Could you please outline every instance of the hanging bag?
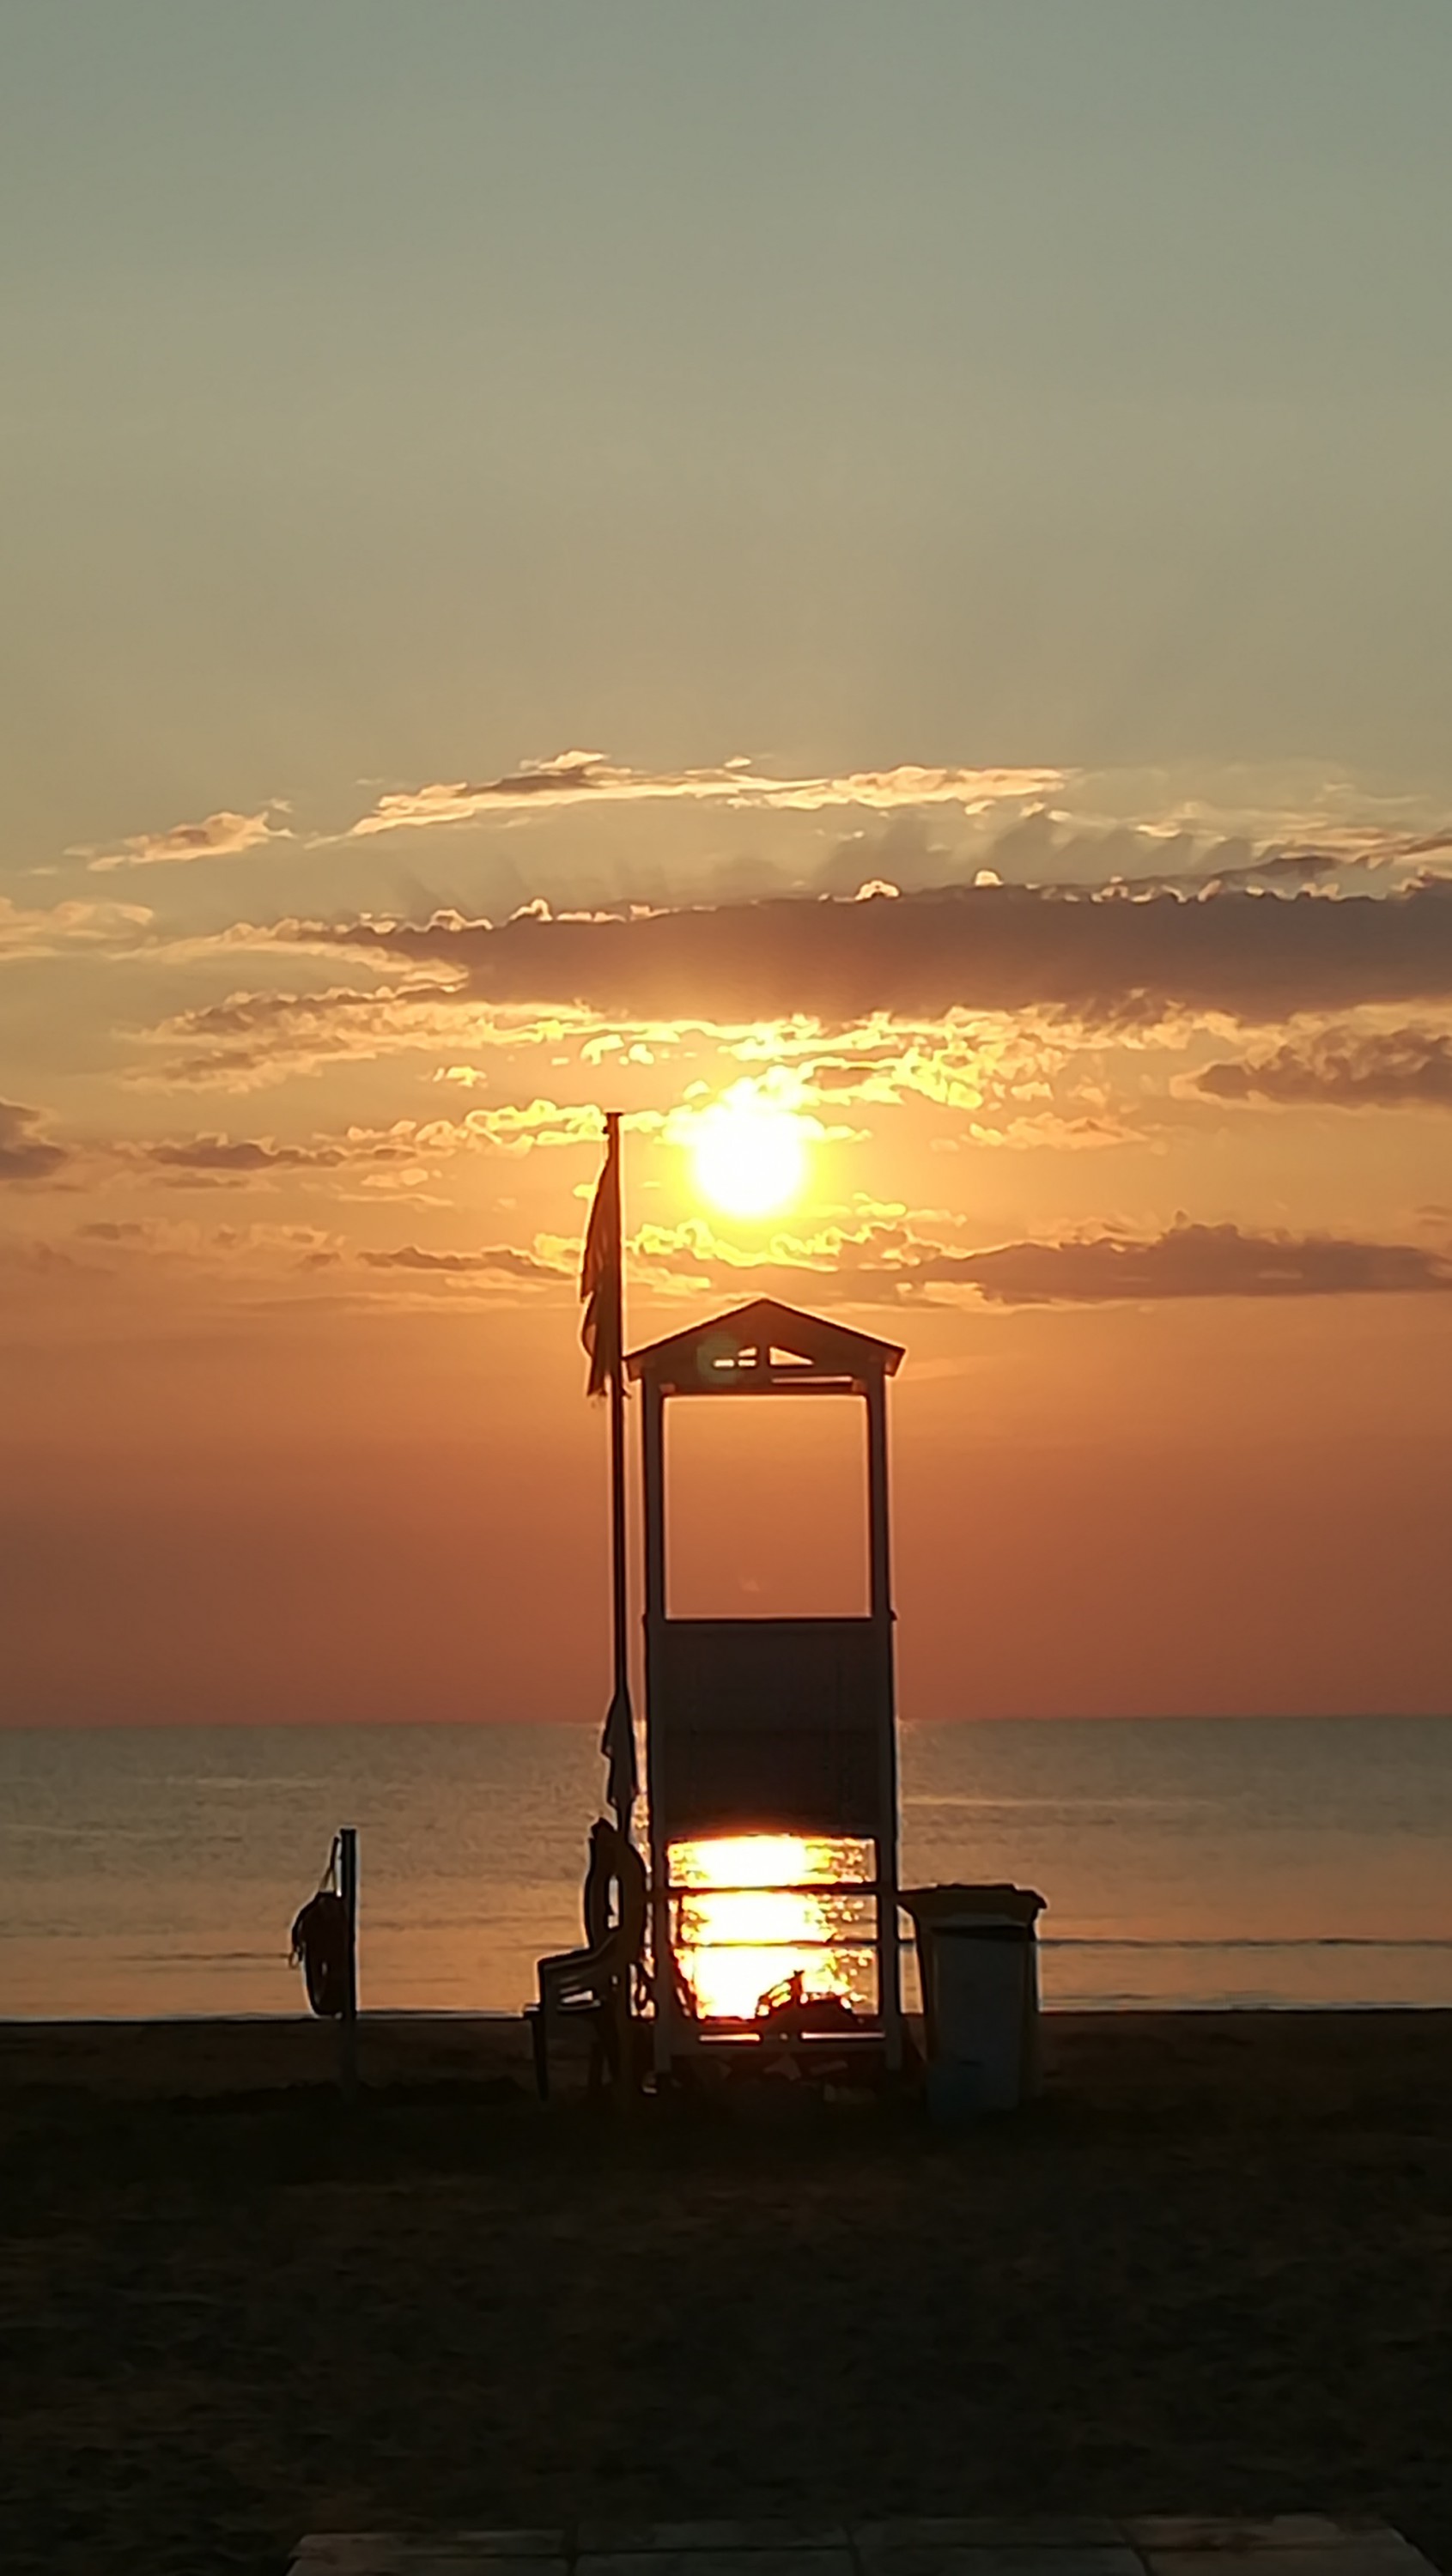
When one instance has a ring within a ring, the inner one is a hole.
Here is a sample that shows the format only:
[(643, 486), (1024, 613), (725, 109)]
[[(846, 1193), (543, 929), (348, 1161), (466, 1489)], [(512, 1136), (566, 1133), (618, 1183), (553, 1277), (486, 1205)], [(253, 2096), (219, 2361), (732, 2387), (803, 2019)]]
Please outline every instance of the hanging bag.
[(313, 1896), (297, 1915), (291, 1930), (291, 1964), (302, 1966), (310, 2010), (319, 2017), (341, 2017), (344, 2011), (347, 1985), (348, 1915), (343, 1896), (325, 1887)]

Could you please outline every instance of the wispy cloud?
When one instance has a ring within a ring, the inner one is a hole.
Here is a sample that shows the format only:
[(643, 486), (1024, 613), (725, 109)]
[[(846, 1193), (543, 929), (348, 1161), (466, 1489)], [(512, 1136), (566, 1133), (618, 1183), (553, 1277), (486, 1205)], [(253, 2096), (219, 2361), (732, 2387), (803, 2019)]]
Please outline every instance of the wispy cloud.
[[(886, 1209), (802, 1234), (783, 1229), (755, 1246), (731, 1241), (700, 1218), (638, 1227), (630, 1246), (632, 1274), (641, 1289), (675, 1296), (771, 1292), (818, 1306), (877, 1309), (941, 1305), (1004, 1308), (1452, 1294), (1452, 1251), (1446, 1244), (1254, 1229), (1181, 1220), (1158, 1234), (1103, 1230), (977, 1246), (952, 1241), (922, 1216)], [(577, 1242), (542, 1233), (525, 1243), (359, 1247), (321, 1226), (293, 1223), (210, 1226), (151, 1218), (98, 1218), (78, 1228), (63, 1247), (22, 1242), (15, 1255), (33, 1278), (50, 1265), (164, 1295), (166, 1278), (205, 1273), (221, 1311), (322, 1294), (410, 1295), (427, 1304), (441, 1297), (574, 1297)]]
[(30, 1107), (0, 1100), (0, 1184), (32, 1184), (52, 1180), (74, 1159), (69, 1149), (45, 1135), (41, 1113)]
[(0, 962), (30, 960), (58, 956), (77, 949), (110, 949), (128, 952), (143, 944), (153, 931), (153, 915), (148, 908), (116, 902), (74, 899), (45, 907), (22, 907), (0, 894)]
[(1228, 866), (1207, 858), (1205, 871), (1222, 885), (1268, 881), (1305, 882), (1331, 873), (1361, 871), (1374, 874), (1417, 864), (1452, 850), (1452, 829), (1415, 833), (1350, 824), (1305, 838), (1269, 841), (1254, 857)]
[(270, 1138), (232, 1140), (222, 1135), (203, 1135), (190, 1139), (162, 1139), (140, 1144), (132, 1149), (135, 1159), (187, 1179), (214, 1180), (248, 1180), (257, 1175), (275, 1172), (339, 1167), (345, 1154), (334, 1144), (287, 1145)]
[(1452, 1035), (1445, 1030), (1414, 1027), (1363, 1031), (1341, 1027), (1286, 1041), (1269, 1054), (1209, 1064), (1193, 1078), (1193, 1089), (1212, 1099), (1287, 1108), (1313, 1107), (1339, 1110), (1452, 1109)]
[[(599, 1110), (592, 1105), (560, 1105), (548, 1099), (535, 1099), (521, 1105), (505, 1104), (470, 1111), (462, 1123), (465, 1134), (503, 1151), (520, 1154), (539, 1148), (558, 1148), (600, 1144), (603, 1132)], [(660, 1124), (657, 1117), (647, 1123)]]
[(214, 1090), (242, 1094), (319, 1071), (328, 1064), (420, 1049), (435, 1052), (455, 1050), (466, 1037), (481, 1043), (477, 1014), (459, 982), (425, 978), (366, 991), (343, 987), (303, 996), (263, 991), (243, 992), (172, 1015), (143, 1033), (148, 1053), (133, 1069), (129, 1079), (144, 1088)]
[(352, 1126), (338, 1133), (285, 1143), (272, 1136), (232, 1137), (218, 1133), (129, 1141), (112, 1149), (121, 1163), (174, 1188), (258, 1188), (285, 1178), (360, 1181), (370, 1188), (416, 1190), (429, 1176), (430, 1165), (448, 1156), (459, 1143), (460, 1130), (450, 1123), (401, 1120), (384, 1130)]
[(500, 1279), (529, 1286), (558, 1287), (570, 1274), (569, 1266), (538, 1251), (495, 1245), (468, 1251), (436, 1251), (409, 1245), (386, 1251), (364, 1250), (360, 1256), (363, 1266), (376, 1271), (397, 1271), (437, 1278)]
[(1193, 1300), (1452, 1293), (1452, 1257), (1423, 1245), (1314, 1234), (1267, 1233), (1181, 1221), (1156, 1236), (1105, 1231), (968, 1249), (932, 1237), (907, 1218), (823, 1231), (805, 1240), (779, 1234), (754, 1257), (720, 1245), (700, 1223), (642, 1232), (637, 1249), (648, 1268), (702, 1287), (737, 1288), (743, 1268), (751, 1268), (789, 1293), (792, 1272), (809, 1272), (817, 1301), (868, 1304), (932, 1301), (941, 1291), (998, 1306), (1095, 1305)]
[[(271, 1134), (239, 1136), (207, 1131), (188, 1136), (125, 1140), (109, 1149), (120, 1165), (178, 1187), (250, 1187), (288, 1177), (338, 1177), (375, 1186), (416, 1186), (457, 1155), (485, 1152), (521, 1155), (536, 1150), (601, 1145), (604, 1126), (594, 1105), (564, 1105), (538, 1098), (522, 1103), (503, 1103), (469, 1110), (461, 1119), (399, 1119), (384, 1129), (355, 1125), (301, 1139), (281, 1140)], [(627, 1123), (637, 1130), (656, 1130), (668, 1123), (665, 1111), (633, 1113)]]
[(179, 865), (240, 855), (259, 846), (293, 839), (290, 828), (271, 819), (287, 809), (274, 804), (248, 816), (223, 809), (196, 823), (181, 823), (160, 831), (129, 836), (111, 850), (78, 849), (71, 854), (87, 858), (91, 872), (104, 873), (161, 865)]
[(254, 1222), (205, 1226), (191, 1219), (96, 1218), (78, 1227), (69, 1242), (84, 1254), (91, 1251), (148, 1281), (156, 1265), (182, 1271), (200, 1267), (227, 1281), (245, 1298), (258, 1289), (269, 1293), (279, 1279), (297, 1270), (322, 1268), (342, 1259), (346, 1248), (341, 1238), (319, 1227), (300, 1223)]
[(963, 1135), (991, 1147), (1096, 1147), (1125, 1143), (1135, 1132), (1103, 1083), (1080, 1076), (1070, 1082), (1064, 1074), (1084, 1045), (1085, 1032), (1047, 1014), (949, 1014), (941, 1023), (906, 1024), (878, 1015), (825, 1041), (818, 1029), (778, 1026), (729, 1043), (728, 1051), (746, 1060), (766, 1060), (796, 1084), (794, 1105), (897, 1107), (911, 1098), (964, 1115)]
[(350, 838), (474, 821), (491, 814), (586, 803), (713, 802), (735, 807), (807, 812), (854, 806), (875, 812), (946, 804), (974, 814), (1010, 801), (1033, 802), (1063, 789), (1067, 773), (1057, 768), (984, 768), (900, 766), (837, 776), (778, 777), (759, 771), (743, 758), (717, 767), (664, 772), (643, 771), (611, 763), (601, 752), (570, 750), (482, 782), (435, 782), (387, 793), (351, 827)]
[(929, 1265), (932, 1278), (969, 1284), (991, 1302), (1012, 1304), (1133, 1302), (1185, 1299), (1424, 1293), (1452, 1291), (1452, 1262), (1422, 1245), (1331, 1236), (1247, 1232), (1233, 1224), (1204, 1225), (1186, 1222), (1156, 1237), (1136, 1238), (1108, 1233), (1048, 1243), (1017, 1243), (970, 1255), (936, 1254)]

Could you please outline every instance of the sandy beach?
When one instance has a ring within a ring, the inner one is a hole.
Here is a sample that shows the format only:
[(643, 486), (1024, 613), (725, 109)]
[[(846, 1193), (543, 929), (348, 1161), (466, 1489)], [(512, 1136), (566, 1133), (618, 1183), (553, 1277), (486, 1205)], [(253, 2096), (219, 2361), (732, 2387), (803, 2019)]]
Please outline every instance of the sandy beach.
[(576, 2097), (542, 2112), (530, 2097), (518, 2025), (421, 2021), (364, 2028), (365, 2100), (350, 2118), (333, 2090), (334, 2033), (310, 2023), (23, 2027), (0, 2030), (5, 2381), (0, 2466), (5, 2565), (15, 2573), (277, 2571), (304, 2530), (774, 2512), (1344, 2509), (1381, 2514), (1451, 2565), (1452, 2020), (1435, 2014), (1051, 2017), (1045, 2100), (1029, 2113), (948, 2141), (900, 2110), (600, 2117)]

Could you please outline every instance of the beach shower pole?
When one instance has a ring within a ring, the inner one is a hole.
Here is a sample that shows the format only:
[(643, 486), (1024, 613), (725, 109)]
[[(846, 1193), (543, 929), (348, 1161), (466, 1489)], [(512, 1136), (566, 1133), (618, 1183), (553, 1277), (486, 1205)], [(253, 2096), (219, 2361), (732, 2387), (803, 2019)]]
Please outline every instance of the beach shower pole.
[(343, 2007), (340, 2025), (340, 2072), (343, 2097), (350, 2102), (356, 2097), (358, 2074), (357, 2037), (358, 2005), (357, 1945), (358, 1937), (358, 1829), (344, 1827), (339, 1832), (339, 1889), (346, 1911), (346, 1959)]

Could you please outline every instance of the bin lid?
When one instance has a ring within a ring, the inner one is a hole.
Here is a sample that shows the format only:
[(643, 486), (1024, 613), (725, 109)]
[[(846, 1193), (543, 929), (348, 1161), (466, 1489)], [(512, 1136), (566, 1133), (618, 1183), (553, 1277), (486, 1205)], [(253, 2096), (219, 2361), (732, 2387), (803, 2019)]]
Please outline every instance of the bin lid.
[(1047, 1909), (1047, 1901), (1035, 1891), (1009, 1883), (978, 1884), (948, 1884), (900, 1891), (900, 1903), (912, 1916), (916, 1927), (929, 1928), (951, 1924), (971, 1925), (976, 1918), (1032, 1928), (1039, 1913)]

